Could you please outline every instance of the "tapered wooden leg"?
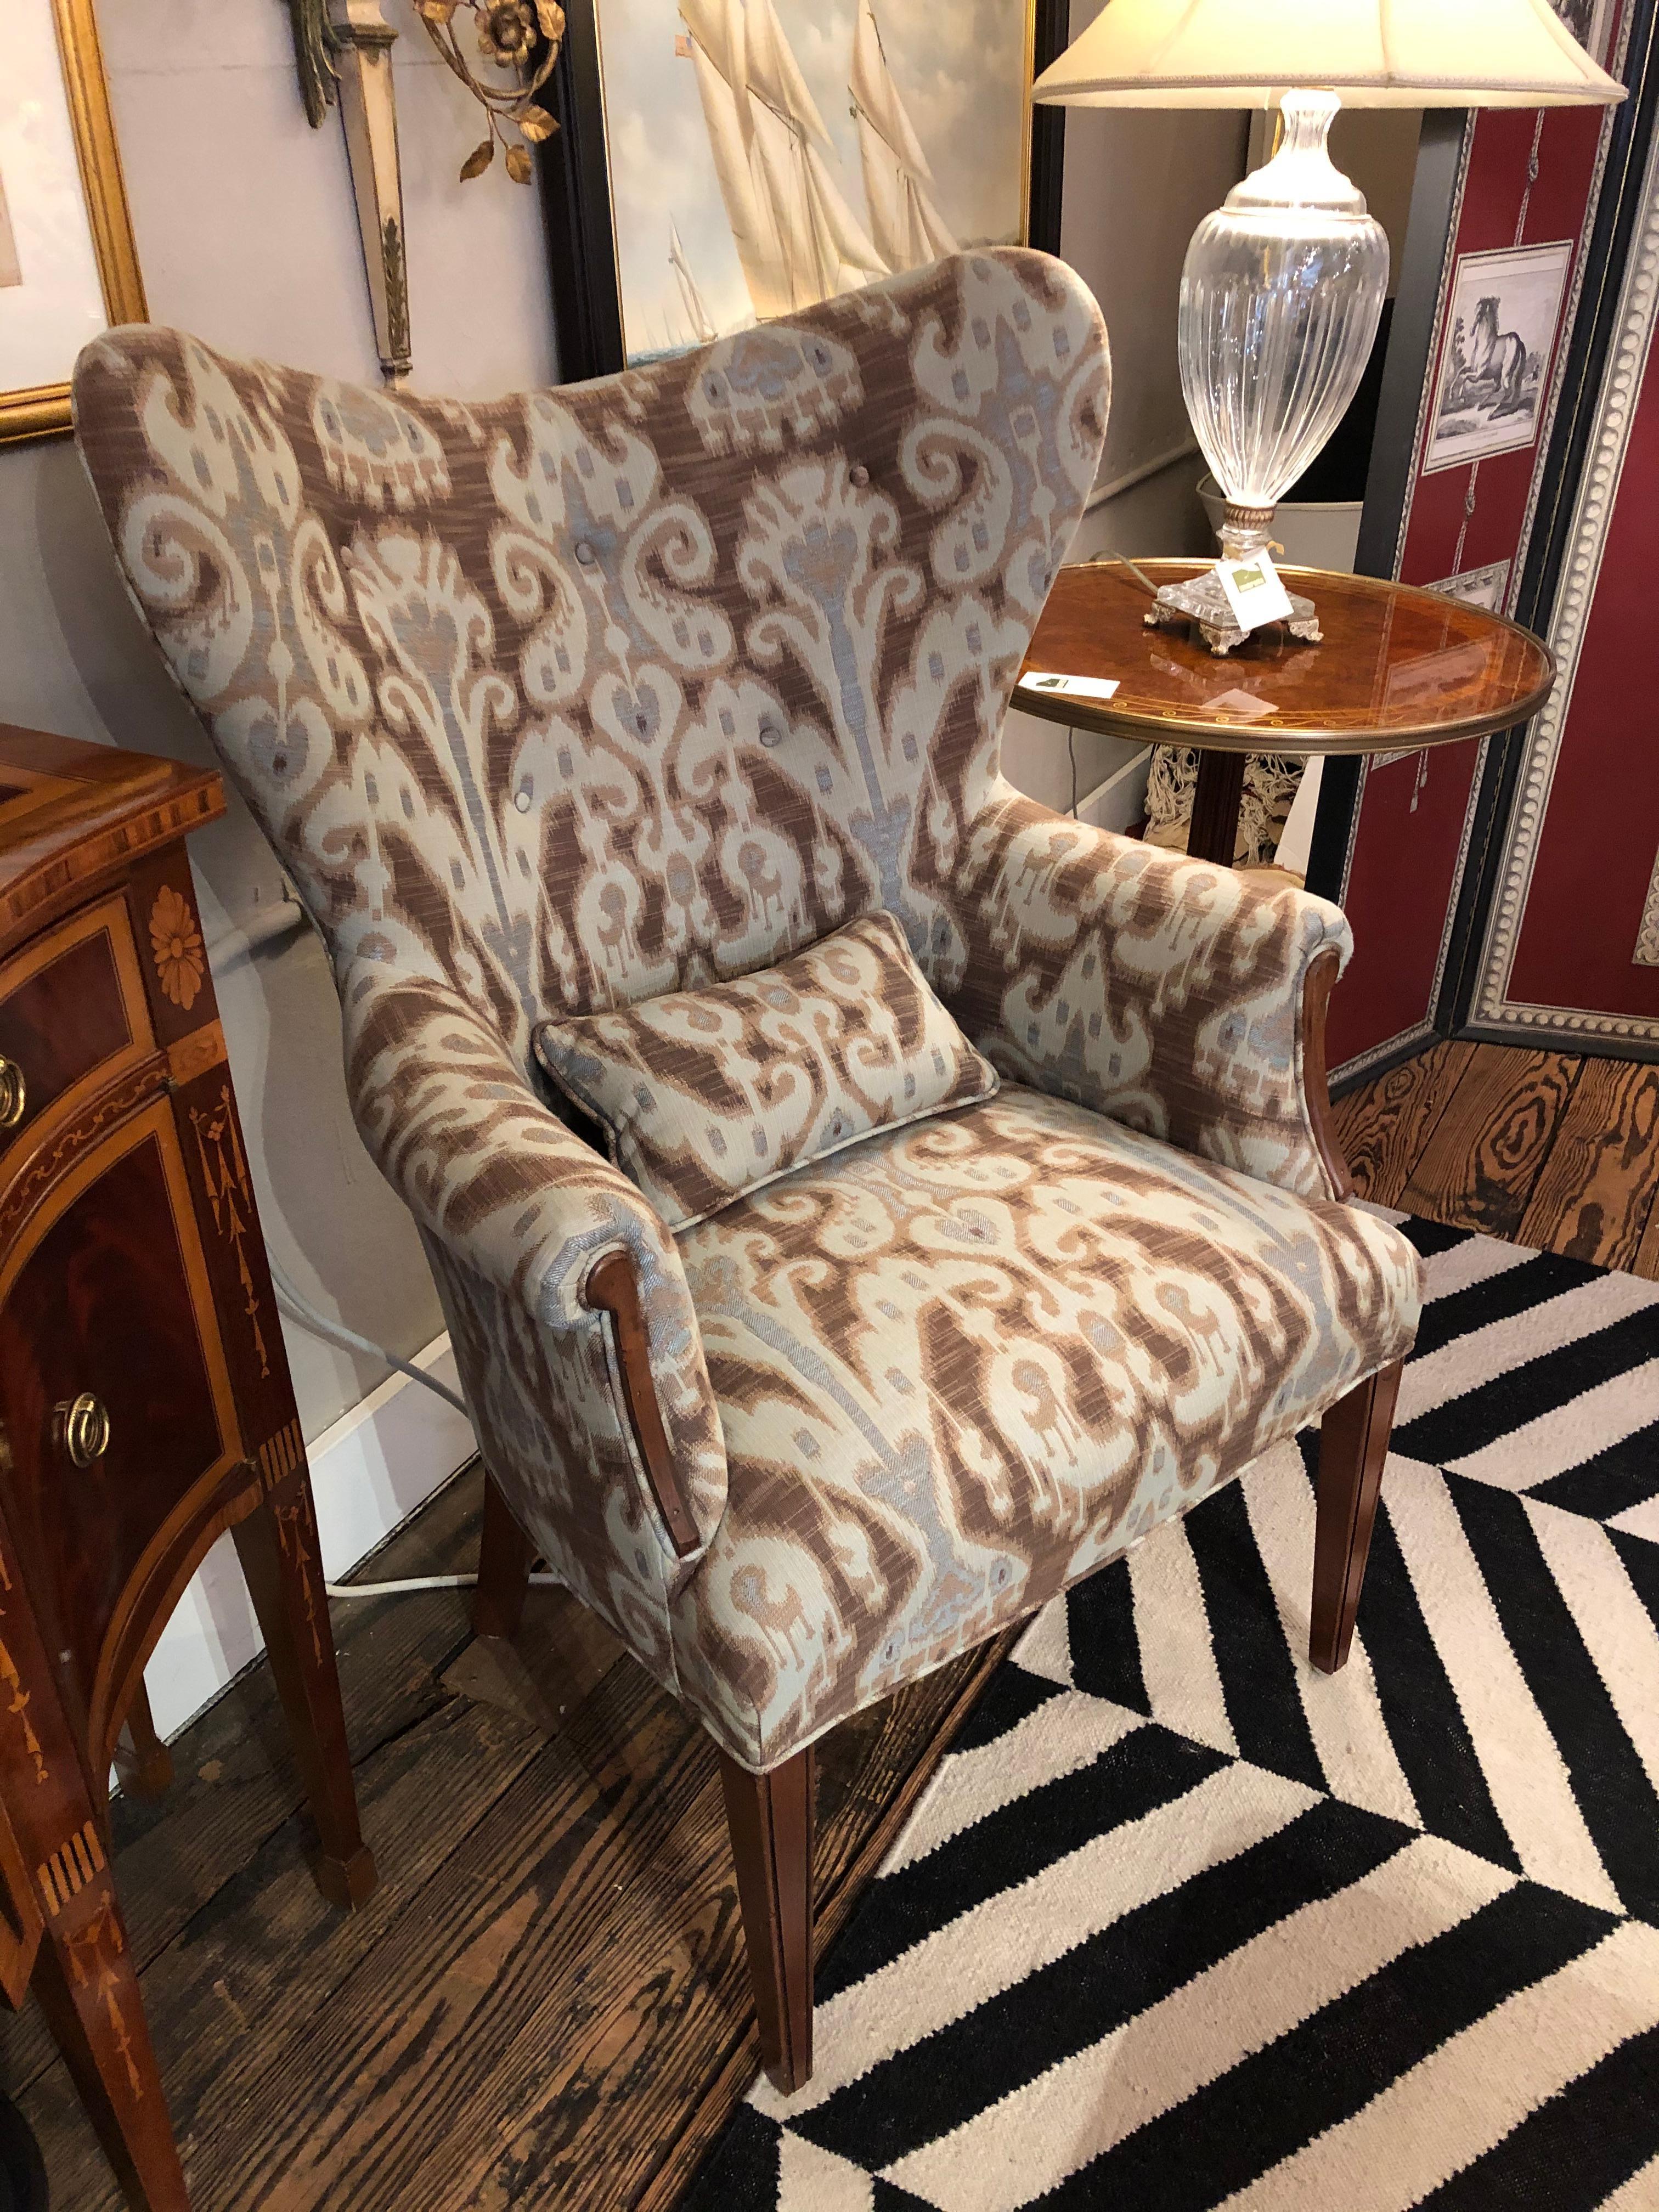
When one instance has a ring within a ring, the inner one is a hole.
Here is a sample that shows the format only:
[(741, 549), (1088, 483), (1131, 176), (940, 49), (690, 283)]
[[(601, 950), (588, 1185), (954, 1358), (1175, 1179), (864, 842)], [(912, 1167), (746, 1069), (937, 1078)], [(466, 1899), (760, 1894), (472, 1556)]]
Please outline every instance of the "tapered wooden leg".
[(129, 1710), (116, 1750), (114, 1761), (124, 1790), (136, 1796), (160, 1798), (172, 1784), (174, 1771), (171, 1753), (158, 1737), (145, 1686), (142, 1680)]
[(812, 2071), (812, 1929), (813, 1763), (810, 1747), (767, 1775), (754, 1776), (721, 1753), (722, 1778), (763, 2063), (768, 2075), (781, 2093), (790, 2094), (805, 2084)]
[(361, 1836), (309, 1479), (303, 1462), (265, 1495), (261, 1506), (234, 1529), (235, 1542), (283, 1705), (294, 1751), (320, 1838), (321, 1850), (312, 1869), (319, 1887), (328, 1901), (348, 1910), (364, 1905), (377, 1884), (375, 1864)]
[(134, 2212), (190, 2212), (189, 2203), (124, 1926), (106, 1871), (48, 1921), (32, 1983), (76, 2086)]
[(1314, 1667), (1330, 1674), (1340, 1669), (1349, 1656), (1402, 1369), (1398, 1361), (1353, 1389), (1327, 1412), (1322, 1425), (1319, 1456), (1310, 1658)]
[(478, 1577), (471, 1614), (475, 1634), (512, 1639), (520, 1627), (534, 1555), (534, 1545), (523, 1533), (502, 1497), (493, 1477), (486, 1474)]

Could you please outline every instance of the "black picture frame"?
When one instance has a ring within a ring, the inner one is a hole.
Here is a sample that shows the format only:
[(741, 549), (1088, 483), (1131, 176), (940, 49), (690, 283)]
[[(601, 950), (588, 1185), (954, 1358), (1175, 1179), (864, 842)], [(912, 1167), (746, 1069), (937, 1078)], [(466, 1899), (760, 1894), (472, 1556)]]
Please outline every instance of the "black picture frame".
[[(560, 128), (540, 149), (538, 171), (547, 238), (560, 381), (573, 384), (613, 373), (625, 367), (623, 317), (615, 241), (596, 0), (565, 0), (566, 30), (547, 96)], [(1027, 233), (1029, 243), (1057, 255), (1060, 248), (1064, 152), (1064, 110), (1036, 106), (1031, 114)], [(1033, 0), (1033, 72), (1039, 73), (1066, 48), (1069, 31), (1069, 0)]]

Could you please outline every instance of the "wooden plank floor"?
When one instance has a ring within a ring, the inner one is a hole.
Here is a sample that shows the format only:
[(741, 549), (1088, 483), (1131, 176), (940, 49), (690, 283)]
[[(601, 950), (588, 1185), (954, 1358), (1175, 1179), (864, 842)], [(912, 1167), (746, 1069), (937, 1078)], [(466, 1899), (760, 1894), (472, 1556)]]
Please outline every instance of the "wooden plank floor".
[[(178, 1778), (162, 1802), (115, 1805), (116, 1874), (195, 2212), (668, 2212), (757, 2068), (744, 1959), (713, 1745), (588, 1614), (551, 1589), (534, 1591), (515, 1646), (471, 1642), (464, 1591), (334, 1604), (343, 1693), (365, 1834), (378, 1855), (381, 1886), (364, 1911), (347, 1920), (321, 1902), (307, 1871), (298, 1801), (268, 1673), (258, 1668), (173, 1745)], [(818, 1877), (822, 1932), (832, 1938), (1006, 1644), (993, 1644), (836, 1732), (820, 1756)], [(70, 2212), (118, 2212), (121, 2198), (33, 2006), (0, 2024), (0, 2079), (37, 2128), (56, 2206)], [(373, 1564), (374, 1579), (471, 1569), (482, 1488), (475, 1472), (451, 1485)]]
[(1659, 1066), (1462, 1042), (1443, 1043), (1340, 1098), (1335, 1109), (1338, 1127), (1361, 1194), (1428, 1218), (1659, 1279)]
[[(382, 1886), (365, 1911), (347, 1921), (321, 1903), (307, 1875), (296, 1793), (268, 1674), (258, 1668), (174, 1746), (179, 1779), (160, 1804), (117, 1803), (117, 1874), (196, 2212), (668, 2212), (755, 2067), (740, 1935), (711, 1746), (598, 1625), (556, 1591), (535, 1592), (514, 1650), (471, 1642), (464, 1592), (335, 1604), (343, 1692), (366, 1833), (379, 1855)], [(1417, 1212), (1659, 1278), (1659, 1068), (1461, 1043), (1443, 1045), (1339, 1102), (1338, 1120), (1362, 1193)], [(1000, 1650), (993, 1646), (836, 1733), (820, 1762), (821, 1929), (830, 1940)], [(0, 2019), (0, 2079), (41, 2135), (57, 2207), (116, 2212), (120, 2200), (36, 2011)], [(475, 1474), (453, 1484), (374, 1564), (374, 1577), (465, 1571), (475, 1561), (480, 1486)]]

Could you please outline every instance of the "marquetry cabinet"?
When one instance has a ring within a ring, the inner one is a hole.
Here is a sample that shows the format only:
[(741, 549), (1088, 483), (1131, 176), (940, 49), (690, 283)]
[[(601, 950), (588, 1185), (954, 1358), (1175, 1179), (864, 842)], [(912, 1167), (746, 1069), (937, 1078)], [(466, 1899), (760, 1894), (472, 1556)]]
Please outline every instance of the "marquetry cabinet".
[(106, 1781), (112, 1759), (133, 1788), (164, 1787), (168, 1769), (143, 1697), (143, 1664), (187, 1581), (217, 1535), (234, 1529), (319, 1835), (314, 1871), (324, 1894), (343, 1907), (362, 1903), (376, 1876), (358, 1830), (308, 1473), (186, 855), (185, 836), (224, 811), (218, 776), (143, 756), (0, 726), (0, 1991), (15, 2006), (33, 1986), (133, 2206), (182, 2212), (188, 2203), (109, 1864)]

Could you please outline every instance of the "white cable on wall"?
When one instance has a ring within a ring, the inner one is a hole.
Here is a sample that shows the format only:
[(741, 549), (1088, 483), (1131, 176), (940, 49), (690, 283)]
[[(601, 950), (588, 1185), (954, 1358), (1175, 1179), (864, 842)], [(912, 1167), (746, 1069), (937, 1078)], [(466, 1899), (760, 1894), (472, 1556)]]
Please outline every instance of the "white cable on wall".
[(468, 1409), (461, 1395), (432, 1374), (354, 1330), (335, 1318), (323, 1315), (301, 1295), (283, 1273), (275, 1259), (267, 1254), (278, 1305), (299, 1323), (323, 1339), (380, 1361), (435, 1393), (470, 1419)]
[[(436, 1394), (471, 1421), (464, 1397), (431, 1373), (317, 1309), (293, 1284), (268, 1249), (267, 1258), (278, 1308), (319, 1338), (375, 1360)], [(299, 901), (290, 898), (258, 911), (246, 922), (232, 925), (207, 947), (216, 966), (243, 958), (301, 930), (311, 918)], [(329, 1597), (358, 1599), (416, 1594), (437, 1589), (476, 1588), (476, 1573), (415, 1577), (356, 1584), (325, 1583)], [(543, 1573), (529, 1577), (531, 1586), (558, 1587), (556, 1577)]]
[[(267, 1259), (278, 1304), (295, 1322), (325, 1340), (378, 1361), (431, 1390), (470, 1419), (463, 1397), (444, 1382), (408, 1360), (319, 1310), (291, 1282), (268, 1249)], [(258, 908), (210, 939), (206, 949), (216, 974), (231, 963), (301, 933), (312, 921), (308, 912), (298, 899), (291, 896)]]

